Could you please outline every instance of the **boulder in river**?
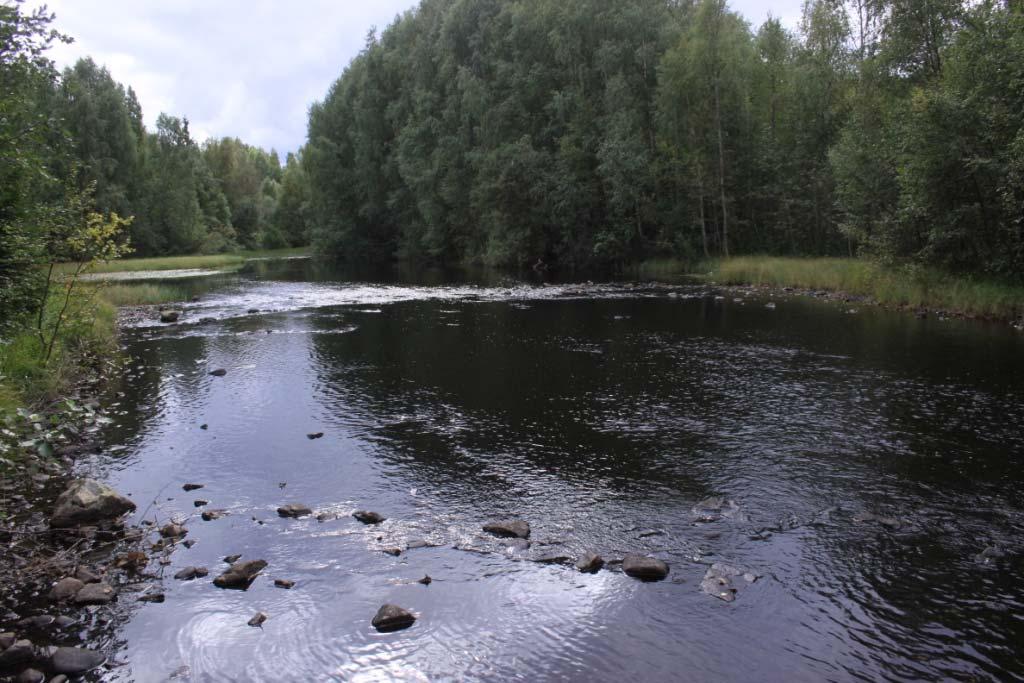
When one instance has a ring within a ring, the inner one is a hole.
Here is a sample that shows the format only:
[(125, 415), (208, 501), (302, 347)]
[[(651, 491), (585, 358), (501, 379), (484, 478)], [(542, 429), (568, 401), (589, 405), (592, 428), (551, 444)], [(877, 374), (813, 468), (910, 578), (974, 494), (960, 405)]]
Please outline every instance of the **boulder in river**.
[(266, 622), (269, 617), (266, 613), (262, 612), (258, 612), (248, 621), (248, 625), (252, 627), (262, 627), (262, 624)]
[(578, 571), (585, 573), (596, 573), (604, 566), (605, 562), (601, 556), (593, 553), (588, 553), (579, 559), (575, 565)]
[(315, 440), (323, 438), (324, 434), (325, 433), (319, 432), (315, 433), (311, 433), (307, 434), (307, 438), (310, 440)]
[(423, 585), (429, 585), (431, 584), (433, 580), (432, 579), (429, 575), (426, 575), (421, 579), (416, 582)]
[(219, 377), (224, 377), (227, 373), (227, 369), (219, 368), (221, 369), (216, 369), (208, 373), (210, 376)]
[(625, 574), (629, 576), (647, 581), (655, 581), (663, 579), (669, 574), (669, 566), (664, 561), (651, 557), (635, 554), (629, 554), (623, 560), (622, 567)]
[(111, 586), (102, 582), (100, 583), (86, 584), (76, 595), (74, 599), (77, 604), (82, 605), (98, 605), (107, 604), (113, 601), (116, 597), (116, 592)]
[(209, 505), (209, 501), (202, 499), (196, 499), (193, 503), (195, 508), (204, 507), (208, 505)]
[(72, 577), (66, 577), (54, 584), (49, 594), (50, 601), (63, 601), (73, 598), (86, 584), (82, 581)]
[(202, 520), (207, 521), (214, 521), (219, 519), (229, 514), (227, 510), (219, 509), (214, 510), (206, 510), (202, 512), (201, 516)]
[(295, 582), (291, 580), (283, 579), (275, 579), (274, 584), (277, 587), (285, 589), (290, 589), (295, 586)]
[(252, 561), (238, 562), (234, 563), (226, 572), (214, 579), (214, 584), (221, 588), (246, 590), (260, 573), (267, 566), (267, 562), (262, 560), (250, 560)]
[(91, 479), (75, 480), (58, 498), (50, 521), (51, 527), (64, 528), (118, 518), (125, 513), (135, 510), (136, 506), (134, 502), (116, 492), (111, 487)]
[(371, 525), (379, 524), (384, 522), (387, 519), (378, 513), (369, 511), (356, 511), (352, 516), (357, 520), (364, 524)]
[(205, 484), (191, 483), (187, 483), (182, 486), (184, 491), (189, 492), (204, 488)]
[(531, 532), (530, 525), (526, 522), (522, 520), (502, 520), (486, 524), (481, 528), (486, 532), (499, 537), (510, 538), (518, 538), (525, 539), (529, 538)]
[(87, 649), (72, 647), (57, 647), (49, 659), (49, 665), (53, 672), (58, 674), (77, 675), (83, 674), (100, 666), (106, 661), (106, 655)]
[(390, 604), (386, 604), (381, 607), (372, 621), (372, 626), (380, 632), (391, 632), (401, 630), (412, 626), (417, 619), (411, 612), (396, 605)]
[(715, 563), (707, 571), (701, 583), (701, 589), (707, 594), (727, 602), (735, 601), (737, 592), (742, 588), (754, 583), (758, 577), (754, 574), (723, 563)]
[(173, 539), (182, 538), (188, 533), (185, 527), (176, 523), (169, 523), (160, 529), (160, 535), (165, 538), (169, 538)]
[(223, 558), (223, 561), (229, 564), (233, 564), (237, 562), (243, 555), (237, 554), (233, 554), (235, 555), (230, 555)]
[(746, 521), (746, 517), (739, 505), (736, 501), (719, 496), (713, 496), (703, 500), (693, 507), (692, 512), (695, 516), (695, 521), (702, 522), (713, 522), (723, 518), (739, 522)]
[(163, 323), (175, 323), (179, 321), (181, 315), (181, 311), (170, 309), (166, 309), (160, 312), (160, 321)]
[(204, 567), (186, 567), (174, 575), (174, 579), (188, 581), (198, 578), (206, 577), (209, 573), (208, 569)]
[(312, 511), (309, 507), (301, 504), (288, 504), (277, 509), (277, 512), (280, 517), (287, 518), (298, 518), (311, 515)]

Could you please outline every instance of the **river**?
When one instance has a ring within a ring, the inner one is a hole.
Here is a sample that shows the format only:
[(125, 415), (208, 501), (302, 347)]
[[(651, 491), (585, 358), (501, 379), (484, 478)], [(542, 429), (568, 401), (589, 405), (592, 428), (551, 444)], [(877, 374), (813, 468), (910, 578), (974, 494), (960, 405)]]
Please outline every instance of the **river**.
[[(169, 554), (164, 604), (141, 604), (122, 591), (126, 617), (109, 637), (123, 666), (105, 674), (114, 681), (313, 681), (570, 680), (815, 681), (1024, 680), (1024, 336), (1007, 327), (908, 316), (850, 304), (719, 292), (693, 284), (544, 284), (501, 279), (400, 274), (357, 278), (313, 260), (254, 262), (240, 273), (192, 283), (199, 295), (178, 325), (139, 321), (121, 332), (130, 370), (111, 392), (115, 422), (104, 431), (104, 451), (81, 464), (82, 472), (102, 477), (140, 504), (133, 520), (184, 521), (194, 545)], [(269, 563), (248, 591), (221, 590), (210, 583), (232, 553)], [(646, 583), (626, 576), (614, 561), (633, 551), (664, 559), (672, 570), (665, 581)], [(702, 579), (715, 562), (738, 568), (756, 581), (737, 578), (735, 600), (726, 602), (702, 590)], [(512, 516), (532, 524), (529, 549), (482, 533), (481, 524)], [(369, 623), (384, 603), (396, 603), (419, 616), (410, 629), (381, 635)], [(610, 564), (595, 575), (536, 560), (600, 553)], [(336, 519), (281, 519), (276, 508), (298, 502)], [(176, 581), (170, 576), (189, 565), (210, 567), (208, 579)], [(382, 526), (364, 526), (349, 516), (361, 508), (389, 518)], [(228, 516), (204, 523), (193, 501), (202, 498)], [(257, 610), (270, 616), (260, 629), (246, 625)], [(276, 577), (296, 582), (290, 591), (273, 586)]]

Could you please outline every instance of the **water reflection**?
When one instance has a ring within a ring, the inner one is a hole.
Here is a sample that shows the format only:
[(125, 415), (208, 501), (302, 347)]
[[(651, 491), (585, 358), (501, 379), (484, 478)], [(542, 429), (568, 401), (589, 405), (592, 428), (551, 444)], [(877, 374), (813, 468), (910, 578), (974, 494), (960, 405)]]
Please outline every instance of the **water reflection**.
[[(1019, 656), (1024, 489), (1014, 456), (1021, 453), (1021, 338), (997, 328), (918, 320), (865, 309), (856, 315), (813, 302), (722, 301), (696, 288), (523, 284), (491, 279), (446, 286), (451, 274), (401, 274), (388, 285), (349, 279), (321, 262), (256, 263), (237, 279), (203, 295), (196, 308), (214, 319), (200, 324), (129, 330), (125, 341), (139, 368), (125, 382), (127, 416), (108, 434), (109, 443), (129, 446), (120, 457), (96, 461), (153, 516), (187, 515), (195, 547), (177, 551), (169, 574), (186, 565), (218, 566), (227, 553), (268, 560), (268, 572), (246, 593), (219, 591), (206, 582), (168, 585), (168, 603), (141, 608), (123, 633), (131, 680), (261, 680), (614, 679), (636, 675), (707, 680), (887, 680), (1000, 679), (1024, 676)], [(632, 551), (648, 552), (671, 563), (669, 581), (643, 585), (614, 570), (591, 576), (530, 560), (595, 551), (611, 559)], [(703, 594), (698, 587), (707, 566), (716, 560), (751, 568), (762, 577), (730, 605)], [(481, 521), (508, 514), (531, 520), (533, 547), (515, 548), (479, 533)], [(414, 629), (382, 637), (368, 623), (383, 602), (396, 602), (421, 614)], [(697, 521), (691, 508), (711, 494), (738, 500), (743, 514), (711, 523)], [(218, 522), (199, 522), (182, 482), (203, 481), (203, 497), (232, 513)], [(284, 502), (299, 502), (342, 516), (334, 521), (280, 520), (273, 511)], [(362, 527), (347, 515), (367, 507), (390, 517), (382, 527)], [(1005, 553), (997, 562), (980, 564), (975, 555), (990, 545)], [(272, 616), (261, 630), (244, 625), (257, 609)], [(298, 581), (291, 592), (273, 588), (273, 577)], [(383, 550), (426, 544), (393, 558)], [(229, 370), (223, 379), (206, 374), (217, 366)], [(436, 579), (428, 588), (415, 582), (426, 573)]]

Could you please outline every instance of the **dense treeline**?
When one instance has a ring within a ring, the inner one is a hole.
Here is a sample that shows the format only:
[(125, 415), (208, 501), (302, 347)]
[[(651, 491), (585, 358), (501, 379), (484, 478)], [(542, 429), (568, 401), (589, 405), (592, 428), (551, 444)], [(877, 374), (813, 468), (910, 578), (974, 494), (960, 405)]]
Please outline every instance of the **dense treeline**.
[(543, 263), (568, 267), (617, 264), (650, 256), (696, 258), (734, 253), (858, 254), (1019, 277), (1024, 271), (1024, 12), (1021, 1), (807, 0), (796, 32), (771, 19), (754, 30), (722, 0), (424, 0), (368, 43), (311, 114), (304, 162), (316, 240), (324, 249), (353, 258), (410, 258), (517, 266)]
[(71, 40), (53, 29), (54, 16), (44, 8), (27, 10), (22, 2), (0, 0), (0, 400), (5, 380), (36, 374), (51, 380), (63, 347), (86, 346), (92, 333), (109, 337), (112, 323), (104, 330), (93, 329), (104, 308), (95, 296), (96, 288), (83, 286), (80, 277), (91, 264), (133, 252), (142, 256), (224, 251), (245, 248), (294, 246), (306, 243), (310, 199), (300, 158), (290, 155), (283, 169), (277, 155), (229, 138), (198, 144), (191, 136), (187, 119), (160, 114), (154, 131), (144, 126), (141, 106), (133, 90), (115, 82), (108, 71), (87, 58), (60, 73), (47, 55), (52, 44)]

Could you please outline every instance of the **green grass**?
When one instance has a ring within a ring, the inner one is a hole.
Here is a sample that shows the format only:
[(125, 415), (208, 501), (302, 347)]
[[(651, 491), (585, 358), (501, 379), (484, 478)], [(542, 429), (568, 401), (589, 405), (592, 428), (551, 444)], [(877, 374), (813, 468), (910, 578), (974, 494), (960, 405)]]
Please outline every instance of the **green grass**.
[(707, 274), (700, 277), (720, 284), (783, 287), (833, 291), (868, 297), (882, 304), (902, 307), (938, 309), (965, 315), (1004, 319), (1017, 319), (1024, 313), (1024, 287), (1016, 285), (963, 276), (955, 276), (933, 270), (921, 269), (891, 269), (867, 260), (843, 258), (789, 258), (750, 256), (717, 261), (701, 269)]
[(190, 297), (190, 290), (181, 286), (147, 283), (134, 284), (114, 283), (102, 285), (100, 295), (104, 301), (116, 306), (151, 305), (187, 301)]
[(96, 265), (90, 272), (101, 273), (195, 269), (222, 270), (231, 270), (240, 268), (247, 260), (259, 258), (280, 258), (292, 256), (305, 256), (311, 253), (308, 247), (276, 250), (250, 251), (224, 254), (179, 256), (133, 259), (120, 259)]

